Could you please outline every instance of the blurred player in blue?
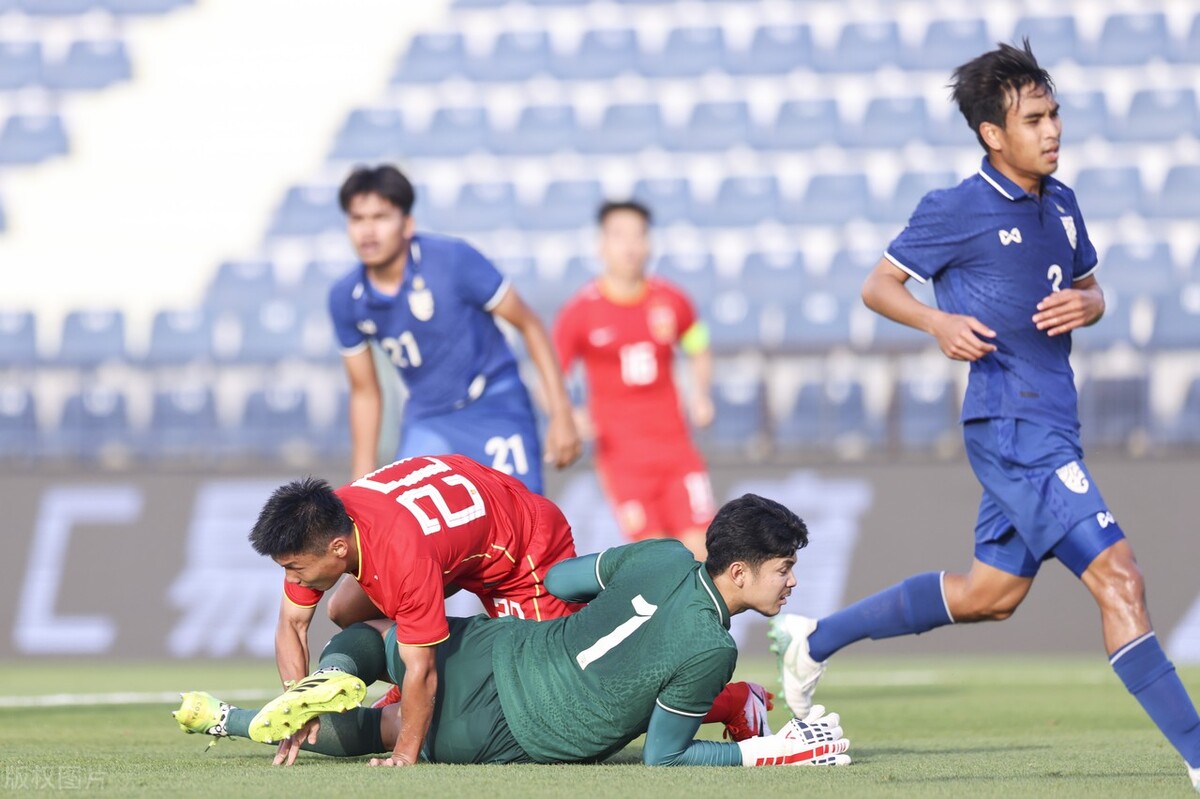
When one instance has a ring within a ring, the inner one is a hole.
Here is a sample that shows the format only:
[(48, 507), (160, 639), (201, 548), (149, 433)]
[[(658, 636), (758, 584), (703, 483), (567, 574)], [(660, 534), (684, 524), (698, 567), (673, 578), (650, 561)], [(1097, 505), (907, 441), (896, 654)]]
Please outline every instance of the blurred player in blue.
[[(1057, 170), (1062, 127), (1051, 78), (1038, 64), (1026, 40), (1022, 50), (1005, 44), (957, 68), (952, 95), (987, 153), (978, 172), (953, 188), (928, 193), (865, 282), (862, 293), (866, 305), (883, 316), (933, 335), (946, 357), (971, 363), (962, 415), (966, 452), (983, 490), (975, 531), (974, 563), (966, 574), (933, 572), (917, 575), (818, 621), (793, 615), (772, 621), (788, 705), (803, 717), (828, 657), (854, 641), (921, 633), (946, 624), (1007, 619), (1024, 600), (1043, 560), (1057, 559), (1080, 579), (1099, 605), (1105, 646), (1114, 671), (1186, 762), (1193, 784), (1200, 791), (1200, 717), (1153, 631), (1145, 600), (1143, 579), (1130, 545), (1084, 463), (1080, 442), (1076, 392), (1070, 360), (1071, 331), (1100, 320), (1106, 303), (1094, 273), (1098, 261), (1072, 190), (1051, 176)], [(933, 280), (938, 308), (923, 305), (904, 286), (908, 279)]]
[[(496, 321), (502, 318), (518, 331), (541, 378), (549, 416), (544, 460), (562, 469), (578, 458), (581, 448), (570, 403), (546, 328), (494, 265), (466, 242), (452, 238), (415, 232), (412, 211), (416, 193), (408, 178), (393, 166), (357, 167), (340, 187), (339, 202), (348, 219), (348, 235), (361, 263), (330, 288), (329, 308), (350, 385), (351, 470), (355, 478), (375, 470), (377, 449), (382, 424), (382, 393), (369, 343), (376, 341), (399, 372), (408, 390), (396, 460), (432, 453), (457, 453), (517, 478), (535, 493), (542, 493), (542, 457), (531, 398), (519, 375), (517, 361)], [(354, 581), (343, 581), (329, 601), (328, 614), (340, 627), (379, 616), (379, 612)]]
[(517, 477), (536, 493), (542, 493), (541, 456), (533, 409), (514, 356), (495, 320), (501, 318), (518, 330), (543, 383), (549, 415), (545, 460), (561, 468), (576, 460), (581, 450), (568, 399), (546, 329), (503, 275), (481, 254), (462, 240), (415, 232), (411, 213), (416, 194), (409, 180), (395, 167), (356, 168), (340, 187), (339, 202), (348, 219), (348, 234), (361, 264), (332, 286), (329, 307), (350, 384), (351, 470), (355, 478), (374, 470), (381, 425), (381, 391), (368, 343), (377, 342), (397, 369), (408, 389), (397, 459), (434, 452), (464, 454), (481, 463)]

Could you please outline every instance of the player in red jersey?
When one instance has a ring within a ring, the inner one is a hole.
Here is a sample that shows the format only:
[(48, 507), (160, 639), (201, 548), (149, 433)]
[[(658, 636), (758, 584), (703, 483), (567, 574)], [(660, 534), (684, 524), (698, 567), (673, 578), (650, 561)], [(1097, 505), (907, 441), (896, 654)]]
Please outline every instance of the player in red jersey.
[(272, 557), (286, 572), (276, 638), (276, 660), (284, 684), (301, 679), (309, 672), (308, 629), (319, 599), (347, 572), (373, 606), (366, 618), (384, 616), (395, 621), (400, 655), (408, 670), (401, 691), (404, 749), (415, 763), (430, 717), (436, 685), (434, 668), (436, 645), (449, 635), (443, 598), (451, 585), (477, 594), (492, 617), (509, 615), (540, 620), (567, 615), (578, 607), (546, 593), (541, 581), (547, 568), (576, 554), (569, 524), (555, 504), (529, 490), (516, 479), (459, 455), (410, 458), (391, 464), (336, 490), (314, 478), (291, 482), (276, 490), (262, 511), (249, 539), (258, 553)]
[(672, 375), (672, 364), (677, 345), (689, 358), (692, 387), (689, 410), (692, 423), (700, 428), (712, 422), (711, 365), (707, 331), (686, 295), (667, 281), (645, 274), (650, 254), (650, 210), (636, 202), (608, 202), (598, 213), (603, 274), (572, 297), (560, 312), (554, 327), (554, 340), (564, 372), (579, 358), (584, 364), (589, 390), (588, 406), (600, 478), (625, 535), (632, 540), (666, 536), (678, 538), (701, 560), (705, 560), (704, 532), (715, 511), (710, 481), (703, 459), (691, 441)]

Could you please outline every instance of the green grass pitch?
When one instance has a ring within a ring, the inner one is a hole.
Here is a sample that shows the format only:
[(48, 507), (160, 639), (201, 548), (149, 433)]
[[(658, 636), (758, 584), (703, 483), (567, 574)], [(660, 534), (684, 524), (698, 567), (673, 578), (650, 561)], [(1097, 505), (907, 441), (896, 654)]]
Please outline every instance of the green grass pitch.
[[(648, 769), (638, 765), (638, 742), (603, 766), (422, 766), (404, 770), (371, 770), (363, 760), (339, 760), (306, 754), (293, 769), (270, 766), (271, 748), (245, 741), (223, 741), (206, 753), (204, 737), (181, 735), (170, 716), (171, 703), (45, 707), (0, 707), (0, 796), (103, 795), (130, 797), (295, 797), (348, 796), (457, 797), (652, 797), (656, 798), (749, 797), (1157, 797), (1193, 795), (1183, 764), (1116, 679), (1103, 658), (875, 658), (858, 654), (834, 660), (816, 696), (841, 715), (855, 763), (848, 768)], [(5, 699), (59, 693), (153, 692), (204, 689), (220, 696), (223, 691), (273, 688), (273, 665), (261, 662), (138, 663), (132, 664), (12, 661), (0, 664), (0, 694)], [(774, 686), (773, 663), (765, 658), (744, 661), (737, 676)], [(1193, 695), (1200, 695), (1200, 668), (1180, 670)], [(781, 705), (771, 715), (778, 726), (787, 716)], [(716, 725), (705, 726), (708, 736), (720, 736)]]

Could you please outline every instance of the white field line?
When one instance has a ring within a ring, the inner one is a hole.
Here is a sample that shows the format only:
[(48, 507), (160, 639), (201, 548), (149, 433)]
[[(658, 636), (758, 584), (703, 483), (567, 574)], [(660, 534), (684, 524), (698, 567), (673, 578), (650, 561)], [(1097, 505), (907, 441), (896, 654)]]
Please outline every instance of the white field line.
[[(138, 704), (168, 704), (179, 703), (181, 693), (175, 690), (166, 692), (127, 692), (59, 694), (28, 696), (0, 696), (0, 708), (84, 706)], [(269, 699), (278, 695), (278, 691), (255, 689), (237, 689), (219, 692), (219, 698), (226, 700), (250, 700)]]

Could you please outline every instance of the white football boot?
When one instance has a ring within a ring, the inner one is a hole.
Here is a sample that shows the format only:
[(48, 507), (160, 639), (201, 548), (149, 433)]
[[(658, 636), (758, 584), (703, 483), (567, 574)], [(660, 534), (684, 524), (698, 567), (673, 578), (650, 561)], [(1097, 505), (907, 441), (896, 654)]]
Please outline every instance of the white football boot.
[(816, 662), (809, 654), (808, 637), (817, 627), (817, 620), (796, 614), (782, 613), (770, 620), (768, 634), (772, 641), (770, 649), (777, 655), (784, 700), (795, 717), (803, 719), (807, 717), (813, 705), (813, 693), (825, 669), (825, 662)]

